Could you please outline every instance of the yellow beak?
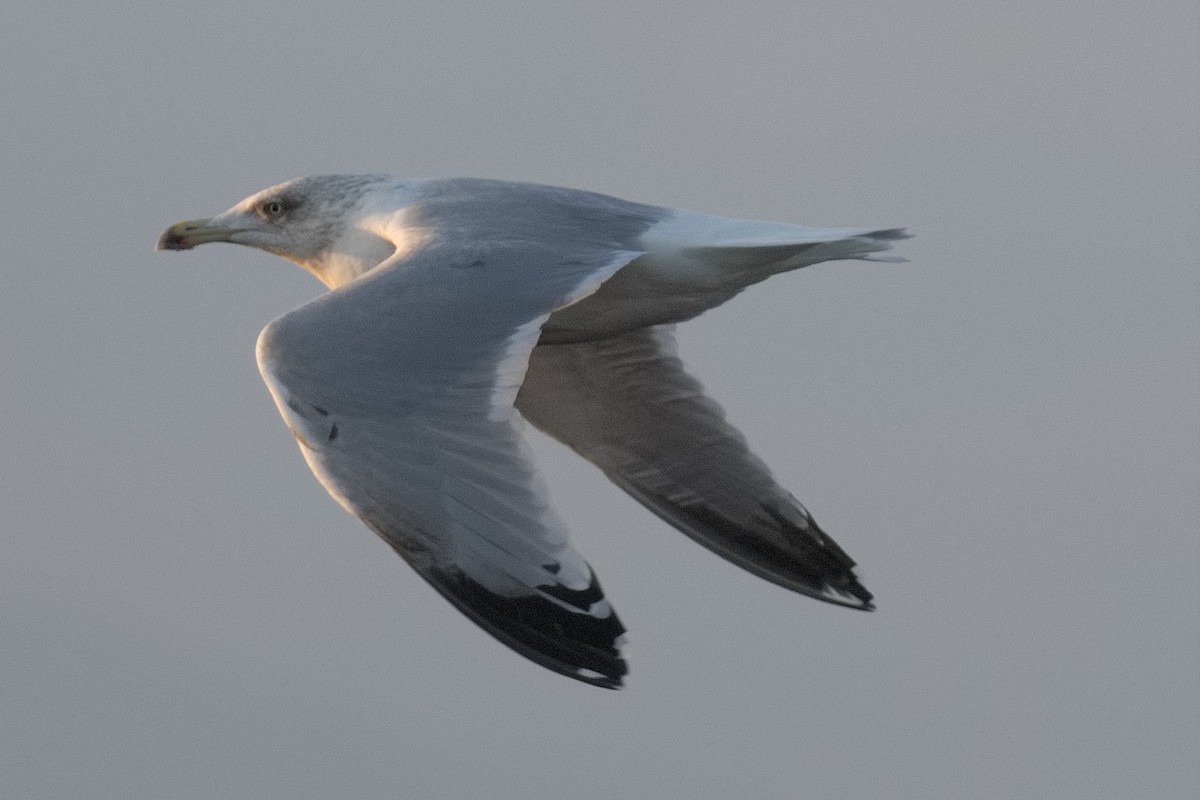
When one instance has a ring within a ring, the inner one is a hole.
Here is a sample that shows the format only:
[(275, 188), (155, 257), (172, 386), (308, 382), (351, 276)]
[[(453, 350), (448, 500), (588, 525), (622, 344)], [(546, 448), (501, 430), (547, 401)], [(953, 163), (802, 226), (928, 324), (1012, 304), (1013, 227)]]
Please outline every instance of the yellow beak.
[(209, 219), (178, 221), (165, 230), (156, 244), (156, 250), (187, 250), (204, 243), (218, 241), (230, 241), (231, 236), (243, 229), (211, 224)]

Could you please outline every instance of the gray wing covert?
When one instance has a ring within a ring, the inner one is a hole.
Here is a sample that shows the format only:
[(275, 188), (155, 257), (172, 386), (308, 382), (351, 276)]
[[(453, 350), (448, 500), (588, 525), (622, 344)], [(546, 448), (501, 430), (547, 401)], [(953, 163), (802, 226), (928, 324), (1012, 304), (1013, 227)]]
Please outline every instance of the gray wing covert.
[(853, 574), (854, 561), (820, 529), (806, 509), (774, 481), (767, 466), (750, 451), (743, 436), (726, 421), (719, 405), (704, 395), (702, 386), (685, 371), (675, 352), (672, 326), (659, 326), (595, 341), (538, 345), (533, 351), (516, 406), (529, 422), (568, 445), (601, 468), (611, 480), (672, 525), (726, 559), (778, 585), (828, 602), (866, 609), (872, 608), (872, 596)]
[(523, 441), (512, 405), (543, 320), (552, 311), (585, 295), (638, 254), (602, 250), (568, 255), (525, 243), (500, 246), (429, 249), (378, 269), (273, 321), (259, 337), (258, 358), (263, 377), (313, 472), (333, 497), (390, 544), (416, 571), (465, 614), (498, 639), (542, 666), (589, 683), (615, 689), (627, 669), (619, 651), (624, 630), (586, 562), (570, 545)]

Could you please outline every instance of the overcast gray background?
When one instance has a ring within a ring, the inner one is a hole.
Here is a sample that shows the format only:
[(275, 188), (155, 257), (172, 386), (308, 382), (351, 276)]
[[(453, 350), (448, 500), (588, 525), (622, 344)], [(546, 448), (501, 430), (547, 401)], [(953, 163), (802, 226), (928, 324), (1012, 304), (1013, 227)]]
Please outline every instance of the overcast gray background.
[[(4, 286), (0, 294), (0, 794), (7, 798), (946, 798), (1186, 798), (1197, 788), (1200, 420), (1197, 248), (1200, 12), (1193, 2), (835, 3), (344, 3), (334, 12), (246, 2), (8, 4), (0, 34), (0, 204)], [(795, 596), (724, 563), (651, 516), (585, 463), (542, 437), (534, 442), (564, 515), (631, 631), (629, 688), (605, 693), (535, 667), (475, 628), (319, 489), (257, 376), (252, 345), (263, 324), (321, 291), (303, 271), (259, 252), (215, 244), (184, 255), (151, 250), (167, 223), (219, 211), (251, 192), (292, 176), (331, 171), (493, 176), (573, 185), (674, 207), (811, 224), (910, 226), (909, 264), (832, 263), (777, 278), (682, 329), (683, 354), (781, 478), (858, 561), (880, 611), (865, 615)]]

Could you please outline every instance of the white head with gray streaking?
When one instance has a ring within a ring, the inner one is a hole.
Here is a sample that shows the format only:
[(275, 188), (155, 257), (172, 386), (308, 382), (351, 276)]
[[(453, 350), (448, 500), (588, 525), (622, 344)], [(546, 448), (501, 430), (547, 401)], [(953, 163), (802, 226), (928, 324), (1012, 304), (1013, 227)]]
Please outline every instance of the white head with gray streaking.
[(387, 231), (392, 217), (416, 194), (415, 183), (378, 175), (330, 175), (305, 177), (285, 182), (254, 194), (213, 218), (180, 221), (164, 231), (157, 244), (158, 250), (186, 250), (208, 242), (226, 242), (249, 246), (278, 255), (303, 267), (332, 288), (362, 274), (391, 256), (397, 248)]

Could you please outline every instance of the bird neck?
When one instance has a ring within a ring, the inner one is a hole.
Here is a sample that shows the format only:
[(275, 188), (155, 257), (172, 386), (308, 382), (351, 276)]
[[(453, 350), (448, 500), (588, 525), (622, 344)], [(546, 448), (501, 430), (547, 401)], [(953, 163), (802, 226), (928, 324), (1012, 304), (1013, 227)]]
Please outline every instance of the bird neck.
[(318, 259), (299, 263), (329, 288), (334, 289), (355, 279), (387, 260), (395, 251), (395, 246), (389, 241), (369, 231), (355, 228), (341, 235)]

